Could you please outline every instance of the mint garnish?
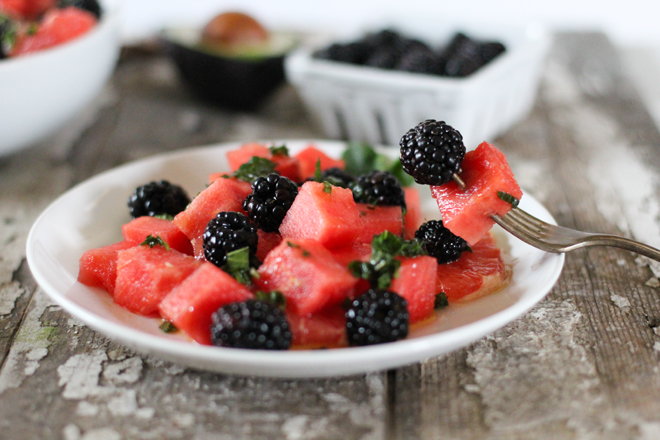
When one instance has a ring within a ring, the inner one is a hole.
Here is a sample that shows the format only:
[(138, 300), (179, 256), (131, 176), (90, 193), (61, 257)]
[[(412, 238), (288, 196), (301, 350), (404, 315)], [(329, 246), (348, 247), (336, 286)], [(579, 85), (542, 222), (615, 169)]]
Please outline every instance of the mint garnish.
[(168, 321), (163, 321), (159, 326), (160, 330), (166, 333), (172, 333), (178, 331), (178, 329), (172, 322)]
[(241, 180), (251, 183), (259, 177), (264, 177), (271, 173), (275, 172), (276, 164), (270, 160), (262, 157), (254, 156), (243, 164), (235, 171), (231, 174), (222, 176), (226, 178), (234, 177)]
[(274, 156), (276, 155), (289, 156), (289, 152), (288, 148), (284, 145), (277, 147), (269, 147), (270, 153)]
[(439, 292), (435, 297), (434, 305), (434, 309), (439, 310), (437, 309), (442, 309), (448, 306), (449, 304), (448, 299), (445, 293), (446, 292)]
[(285, 309), (286, 305), (286, 298), (281, 292), (277, 291), (272, 291), (268, 292), (262, 291), (257, 291), (255, 294), (255, 299), (266, 302), (276, 305), (279, 309)]
[(156, 236), (148, 235), (145, 239), (140, 245), (147, 246), (151, 248), (155, 247), (156, 246), (161, 246), (165, 247), (165, 248), (168, 252), (170, 248), (167, 242), (164, 241), (160, 236)]
[(505, 192), (501, 191), (497, 191), (497, 194), (500, 199), (508, 203), (513, 207), (517, 207), (519, 203), (519, 199), (518, 199), (511, 195)]
[(250, 251), (248, 246), (226, 253), (226, 264), (221, 268), (242, 284), (248, 285), (251, 284), (254, 277), (258, 277), (258, 274), (254, 268), (250, 266)]
[(348, 143), (348, 147), (341, 156), (345, 163), (345, 171), (355, 176), (363, 175), (375, 170), (391, 172), (400, 182), (402, 186), (410, 186), (415, 181), (403, 169), (399, 158), (394, 159), (384, 154), (378, 153), (370, 144), (361, 142)]

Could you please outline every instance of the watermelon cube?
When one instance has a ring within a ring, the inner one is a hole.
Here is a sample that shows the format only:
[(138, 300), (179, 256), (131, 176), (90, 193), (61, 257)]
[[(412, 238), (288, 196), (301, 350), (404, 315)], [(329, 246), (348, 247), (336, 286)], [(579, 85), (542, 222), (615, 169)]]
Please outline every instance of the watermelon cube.
[(132, 312), (143, 315), (150, 315), (158, 311), (159, 304), (165, 296), (195, 270), (202, 263), (192, 257), (172, 249), (167, 250), (162, 246), (135, 246), (118, 253), (117, 266), (117, 275), (114, 296), (115, 303), (124, 307)]
[(301, 187), (297, 196), (280, 226), (279, 231), (284, 239), (312, 239), (317, 241), (328, 248), (338, 248), (355, 241), (362, 227), (362, 220), (350, 189), (332, 186), (330, 191), (326, 192), (326, 187), (323, 183), (308, 181)]
[(508, 284), (510, 277), (510, 270), (505, 264), (501, 256), (500, 251), (491, 235), (487, 234), (478, 242), (471, 247), (472, 252), (464, 252), (458, 260), (451, 263), (437, 265), (436, 291), (445, 293), (450, 303), (463, 302), (481, 297), (502, 289)]
[(456, 182), (452, 181), (444, 185), (431, 187), (431, 192), (437, 203), (445, 226), (456, 235), (462, 237), (470, 245), (477, 243), (494, 225), (491, 215), (505, 215), (512, 207), (510, 203), (500, 199), (497, 192), (504, 192), (519, 200), (522, 196), (522, 192), (516, 181), (503, 153), (487, 142), (483, 142), (474, 150), (466, 153), (462, 165), (462, 172), (460, 176), (466, 185), (465, 189), (460, 188)]
[(288, 310), (301, 316), (312, 313), (316, 313), (328, 307), (337, 305), (352, 294), (358, 280), (352, 276), (346, 267), (341, 265), (335, 260), (330, 252), (318, 242), (310, 239), (283, 239), (282, 243), (270, 252), (258, 270), (259, 278), (255, 280), (256, 287), (265, 291), (279, 291), (286, 297)]
[(312, 145), (310, 145), (295, 155), (295, 158), (300, 162), (300, 175), (301, 181), (302, 181), (315, 176), (317, 162), (319, 162), (321, 172), (329, 168), (338, 168), (345, 169), (345, 164), (343, 160), (334, 159), (330, 157), (321, 150)]
[(435, 296), (437, 292), (436, 287), (437, 260), (433, 257), (427, 256), (420, 256), (412, 258), (402, 258), (400, 267), (397, 275), (390, 285), (390, 290), (405, 298), (408, 303), (409, 319), (411, 323), (419, 322), (431, 316), (434, 310)]
[(260, 261), (264, 260), (269, 252), (276, 247), (281, 243), (282, 239), (281, 235), (277, 232), (266, 232), (258, 228), (257, 233), (258, 237), (258, 241), (257, 250), (255, 255)]
[(226, 154), (231, 170), (235, 171), (243, 164), (247, 162), (254, 156), (265, 158), (270, 160), (275, 163), (275, 171), (281, 175), (287, 177), (295, 182), (301, 181), (300, 174), (300, 165), (298, 159), (284, 154), (272, 154), (271, 150), (264, 145), (257, 143), (243, 144), (239, 149), (228, 151)]
[(391, 232), (398, 236), (402, 236), (403, 226), (403, 213), (400, 206), (374, 206), (362, 203), (356, 203), (362, 223), (359, 233), (354, 241), (361, 243), (371, 243), (373, 237), (387, 231)]
[(252, 293), (245, 287), (228, 274), (211, 263), (204, 262), (189, 276), (167, 294), (159, 305), (158, 309), (162, 317), (171, 322), (178, 328), (186, 332), (192, 339), (201, 344), (211, 345), (210, 328), (212, 320), (211, 315), (221, 307), (232, 302), (244, 301), (252, 297)]
[(133, 242), (123, 241), (114, 244), (86, 251), (79, 260), (79, 266), (78, 281), (83, 284), (92, 287), (101, 287), (108, 291), (111, 295), (114, 293), (117, 274), (117, 261), (119, 251), (127, 249), (134, 246)]
[(190, 204), (185, 210), (174, 217), (173, 222), (191, 241), (196, 238), (200, 237), (203, 233), (209, 221), (215, 217), (220, 211), (236, 211), (244, 213), (242, 206), (245, 199), (251, 192), (251, 188), (249, 183), (233, 178), (219, 178), (212, 183), (195, 197)]
[(287, 316), (293, 338), (292, 342), (292, 346), (297, 349), (335, 348), (340, 347), (347, 346), (345, 312), (341, 306), (336, 306), (312, 315), (299, 316), (290, 312)]
[(192, 255), (193, 249), (189, 239), (172, 221), (160, 218), (146, 216), (142, 216), (122, 225), (122, 234), (125, 240), (135, 245), (143, 243), (148, 236), (160, 237), (165, 242), (172, 248), (185, 254)]

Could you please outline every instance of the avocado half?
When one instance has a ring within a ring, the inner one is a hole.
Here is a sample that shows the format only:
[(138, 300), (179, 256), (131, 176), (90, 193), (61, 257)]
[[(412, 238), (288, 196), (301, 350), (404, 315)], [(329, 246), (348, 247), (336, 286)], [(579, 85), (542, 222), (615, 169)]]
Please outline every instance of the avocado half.
[(290, 33), (271, 32), (270, 37), (267, 41), (256, 45), (224, 47), (219, 45), (202, 44), (199, 30), (184, 28), (163, 30), (160, 39), (166, 52), (170, 55), (177, 67), (182, 78), (192, 92), (201, 99), (224, 108), (249, 111), (257, 108), (285, 80), (284, 67), (284, 57), (295, 45), (296, 38)]

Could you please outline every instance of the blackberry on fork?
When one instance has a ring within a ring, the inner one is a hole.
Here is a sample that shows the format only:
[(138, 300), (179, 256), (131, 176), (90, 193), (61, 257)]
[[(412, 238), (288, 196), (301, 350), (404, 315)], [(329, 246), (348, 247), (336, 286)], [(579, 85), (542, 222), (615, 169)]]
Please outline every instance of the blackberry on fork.
[(452, 180), (459, 171), (466, 151), (462, 136), (458, 131), (443, 121), (428, 119), (411, 128), (400, 140), (400, 158), (402, 166), (405, 172), (412, 176), (417, 183), (427, 185), (442, 185)]

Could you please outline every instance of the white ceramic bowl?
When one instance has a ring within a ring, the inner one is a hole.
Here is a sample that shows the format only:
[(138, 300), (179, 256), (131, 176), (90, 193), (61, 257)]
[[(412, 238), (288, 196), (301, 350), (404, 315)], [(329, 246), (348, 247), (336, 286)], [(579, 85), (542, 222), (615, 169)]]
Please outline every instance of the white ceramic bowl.
[(311, 113), (320, 123), (329, 138), (363, 141), (375, 144), (396, 145), (407, 131), (425, 119), (443, 120), (461, 132), (468, 150), (474, 149), (482, 141), (492, 141), (525, 116), (534, 104), (541, 69), (551, 41), (551, 35), (539, 25), (517, 26), (495, 26), (491, 24), (465, 23), (443, 23), (436, 20), (407, 22), (403, 19), (387, 27), (424, 41), (434, 47), (445, 44), (456, 31), (461, 31), (475, 39), (501, 41), (508, 50), (468, 77), (452, 78), (380, 69), (312, 58), (312, 54), (317, 49), (335, 41), (354, 41), (368, 32), (383, 29), (383, 25), (352, 32), (348, 35), (334, 36), (312, 46), (304, 47), (291, 54), (285, 61), (287, 80), (295, 86)]
[(94, 99), (108, 80), (116, 64), (120, 47), (119, 38), (119, 16), (116, 6), (107, 2), (103, 4), (103, 14), (98, 24), (89, 32), (78, 38), (55, 47), (20, 57), (0, 60), (0, 144), (0, 155), (6, 155), (26, 147), (44, 139), (74, 117)]

